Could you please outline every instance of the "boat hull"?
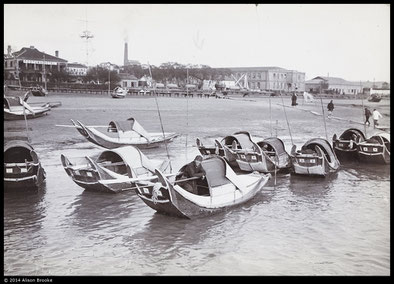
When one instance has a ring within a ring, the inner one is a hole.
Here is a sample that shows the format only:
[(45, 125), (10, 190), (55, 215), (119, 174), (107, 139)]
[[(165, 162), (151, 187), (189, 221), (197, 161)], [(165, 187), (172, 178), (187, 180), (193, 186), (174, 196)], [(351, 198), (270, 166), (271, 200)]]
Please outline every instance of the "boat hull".
[(372, 149), (374, 148), (378, 150), (376, 152), (372, 152), (368, 150), (364, 150), (365, 146), (361, 145), (360, 144), (358, 152), (358, 156), (361, 162), (367, 163), (380, 164), (390, 164), (390, 154), (387, 150), (387, 149), (379, 145), (372, 146), (368, 149)]
[[(4, 110), (4, 120), (8, 121), (15, 120), (24, 120), (25, 118), (25, 116), (22, 114), (18, 113), (14, 113), (10, 111)], [(33, 115), (32, 113), (28, 112), (26, 113), (26, 118), (28, 119), (32, 119), (48, 115), (48, 111), (51, 109), (47, 109), (39, 111), (38, 111)]]
[(40, 187), (45, 181), (45, 172), (43, 168), (39, 167), (40, 168), (36, 169), (37, 174), (21, 175), (11, 175), (5, 174), (4, 177), (4, 188), (7, 189), (28, 189), (26, 188), (36, 189)]
[[(160, 213), (172, 216), (191, 219), (199, 218), (209, 216), (229, 209), (242, 204), (252, 199), (263, 187), (267, 183), (268, 178), (261, 177), (253, 186), (252, 188), (237, 198), (229, 202), (214, 206), (202, 206), (198, 204), (199, 203), (186, 197), (188, 193), (186, 195), (184, 189), (178, 186), (174, 187), (169, 185), (167, 188), (161, 187), (158, 194), (153, 191), (155, 191), (154, 187), (144, 189), (136, 190), (138, 196), (151, 208)], [(211, 199), (216, 197), (205, 196), (201, 198)]]
[(83, 136), (89, 141), (99, 146), (109, 149), (113, 149), (125, 146), (132, 146), (136, 147), (140, 149), (146, 149), (155, 148), (159, 147), (165, 143), (173, 142), (171, 141), (179, 135), (173, 134), (168, 136), (167, 135), (165, 139), (161, 139), (148, 143), (149, 142), (141, 143), (130, 142), (128, 143), (122, 142), (110, 141), (104, 138), (106, 136), (101, 137), (97, 135), (86, 127), (82, 127), (78, 125), (75, 125), (79, 133)]

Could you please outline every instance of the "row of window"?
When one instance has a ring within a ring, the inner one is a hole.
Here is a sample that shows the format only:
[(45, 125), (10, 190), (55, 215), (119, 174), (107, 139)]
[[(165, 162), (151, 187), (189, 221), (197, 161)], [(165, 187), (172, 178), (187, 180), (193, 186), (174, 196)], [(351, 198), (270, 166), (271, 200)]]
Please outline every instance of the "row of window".
[[(250, 79), (266, 79), (266, 74), (270, 74), (269, 73), (261, 72), (249, 72), (245, 74), (247, 74), (247, 78)], [(287, 76), (287, 74), (285, 73), (272, 73), (272, 78), (270, 79), (279, 80), (286, 80)], [(238, 73), (235, 73), (236, 78), (240, 78), (244, 73), (236, 72)], [(299, 73), (297, 76), (298, 81), (301, 81), (303, 78)]]

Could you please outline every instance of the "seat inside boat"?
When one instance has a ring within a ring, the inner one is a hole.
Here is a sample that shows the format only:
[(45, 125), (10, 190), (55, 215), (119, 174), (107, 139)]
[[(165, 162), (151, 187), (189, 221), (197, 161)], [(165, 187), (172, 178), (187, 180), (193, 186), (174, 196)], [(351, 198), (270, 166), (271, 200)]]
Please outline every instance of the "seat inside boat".
[(107, 151), (102, 153), (97, 161), (97, 162), (100, 166), (104, 167), (109, 170), (122, 175), (127, 175), (127, 167), (125, 163), (121, 157), (117, 154), (116, 153)]

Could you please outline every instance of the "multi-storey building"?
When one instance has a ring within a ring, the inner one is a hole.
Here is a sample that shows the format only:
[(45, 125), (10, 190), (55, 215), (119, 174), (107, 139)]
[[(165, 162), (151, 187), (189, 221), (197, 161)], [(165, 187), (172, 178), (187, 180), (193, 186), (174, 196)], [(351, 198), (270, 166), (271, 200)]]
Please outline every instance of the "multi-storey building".
[(67, 60), (59, 58), (59, 52), (55, 50), (55, 56), (37, 50), (33, 45), (28, 48), (24, 47), (19, 51), (11, 53), (10, 47), (8, 47), (8, 53), (4, 57), (4, 71), (5, 79), (11, 80), (15, 80), (35, 82), (44, 82), (49, 74), (55, 71), (63, 72), (67, 65)]
[(230, 67), (231, 72), (234, 77), (230, 79), (242, 80), (247, 76), (248, 87), (253, 90), (285, 91), (305, 91), (305, 73), (293, 70), (289, 70), (279, 67)]

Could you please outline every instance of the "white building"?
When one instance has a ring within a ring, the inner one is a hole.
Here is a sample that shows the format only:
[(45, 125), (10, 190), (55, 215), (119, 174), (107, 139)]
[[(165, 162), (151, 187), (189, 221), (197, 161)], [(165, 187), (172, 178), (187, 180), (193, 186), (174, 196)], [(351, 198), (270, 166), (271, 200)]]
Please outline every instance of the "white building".
[(76, 63), (68, 63), (65, 69), (71, 76), (86, 76), (87, 74), (88, 67), (82, 64)]

